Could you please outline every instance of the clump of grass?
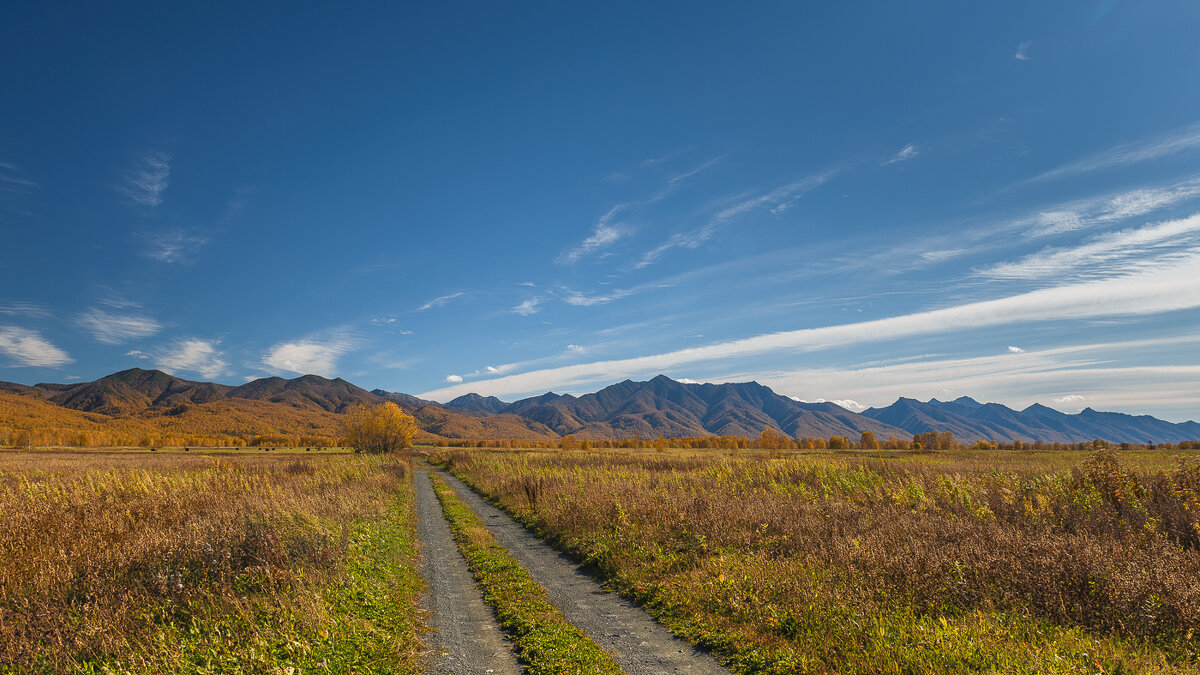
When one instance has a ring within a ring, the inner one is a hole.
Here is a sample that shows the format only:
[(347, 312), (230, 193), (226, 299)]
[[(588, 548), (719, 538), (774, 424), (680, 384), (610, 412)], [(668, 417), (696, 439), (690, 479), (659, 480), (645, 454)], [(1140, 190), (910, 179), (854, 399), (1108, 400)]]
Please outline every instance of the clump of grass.
[(532, 674), (609, 673), (617, 674), (622, 672), (611, 657), (578, 629), (571, 625), (557, 608), (550, 603), (544, 591), (494, 538), (475, 513), (461, 501), (439, 476), (433, 476), (435, 490), (441, 502), (453, 535), (471, 570), (484, 592), (485, 600), (494, 610), (501, 626), (512, 635), (518, 652)]
[(331, 455), (303, 462), (265, 456), (203, 457), (196, 454), (80, 454), (0, 456), (0, 598), (0, 672), (268, 672), (324, 666), (347, 672), (418, 672), (419, 636), (416, 597), (421, 585), (413, 564), (415, 535), (410, 472), (403, 460)]
[[(1076, 467), (1047, 469), (1036, 456), (861, 457), (824, 455), (775, 459), (717, 454), (643, 454), (495, 453), (458, 451), (441, 455), (454, 472), (568, 552), (592, 564), (612, 585), (639, 601), (677, 633), (707, 645), (743, 672), (917, 672), (948, 671), (1071, 672), (1096, 669), (1197, 670), (1200, 620), (1199, 473), (1195, 464), (1134, 469), (1108, 453), (1076, 459)], [(540, 487), (535, 509), (524, 487), (535, 481)]]

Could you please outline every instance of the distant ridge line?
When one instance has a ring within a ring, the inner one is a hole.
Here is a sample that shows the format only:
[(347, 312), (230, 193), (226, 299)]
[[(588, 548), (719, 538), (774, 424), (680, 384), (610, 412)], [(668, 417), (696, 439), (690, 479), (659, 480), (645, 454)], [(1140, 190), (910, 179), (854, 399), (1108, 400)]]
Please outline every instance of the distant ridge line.
[(868, 430), (879, 439), (906, 439), (918, 433), (951, 431), (958, 441), (1077, 443), (1099, 439), (1120, 443), (1174, 443), (1200, 439), (1200, 425), (1193, 421), (1172, 423), (1149, 416), (1097, 411), (1090, 408), (1070, 415), (1037, 403), (1019, 411), (997, 403), (981, 403), (965, 395), (953, 401), (923, 401), (902, 397), (891, 405), (855, 413), (833, 403), (805, 403), (783, 396), (756, 382), (717, 384), (681, 383), (663, 375), (641, 382), (626, 380), (578, 397), (551, 392), (510, 402), (470, 393), (443, 404), (406, 394), (378, 389), (369, 392), (343, 379), (308, 375), (293, 378), (265, 377), (236, 386), (185, 380), (160, 371), (132, 368), (86, 383), (26, 385), (0, 382), (0, 392), (37, 397), (56, 406), (116, 417), (142, 415), (243, 399), (338, 415), (355, 405), (392, 401), (416, 416), (423, 430), (447, 438), (548, 440), (569, 434), (593, 440), (693, 436), (758, 436), (767, 426), (793, 437), (825, 438), (844, 435), (855, 440)]

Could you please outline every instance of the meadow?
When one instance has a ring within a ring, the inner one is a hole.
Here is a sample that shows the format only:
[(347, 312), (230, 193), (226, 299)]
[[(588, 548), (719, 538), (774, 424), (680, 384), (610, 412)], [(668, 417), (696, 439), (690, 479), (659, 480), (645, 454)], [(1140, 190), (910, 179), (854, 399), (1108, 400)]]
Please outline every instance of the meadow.
[(198, 452), (62, 451), (0, 452), (0, 673), (176, 673), (419, 672), (420, 623), (416, 601), (422, 585), (416, 571), (411, 458), (300, 451), (208, 454)]
[(431, 450), (429, 454), (562, 549), (591, 566), (614, 589), (636, 600), (676, 633), (708, 646), (736, 671), (757, 673), (1144, 672), (1200, 672), (1200, 461), (1163, 452), (856, 452), (449, 450)]

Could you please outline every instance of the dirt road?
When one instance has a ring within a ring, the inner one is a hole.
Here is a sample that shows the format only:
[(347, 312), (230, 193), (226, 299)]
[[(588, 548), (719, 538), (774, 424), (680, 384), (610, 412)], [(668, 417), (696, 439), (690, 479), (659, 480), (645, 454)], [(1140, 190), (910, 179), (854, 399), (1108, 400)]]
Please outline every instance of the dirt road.
[[(438, 470), (466, 504), (476, 512), (496, 538), (548, 593), (550, 601), (560, 609), (568, 620), (609, 653), (624, 671), (633, 675), (657, 675), (662, 673), (729, 675), (712, 656), (675, 637), (641, 609), (615, 594), (603, 590), (597, 582), (579, 569), (576, 564), (531, 533), (501, 510), (488, 503), (463, 483), (446, 472)], [(427, 476), (419, 475), (419, 484), (431, 493)]]
[(418, 467), (414, 477), (417, 496), (418, 535), (421, 551), (421, 573), (429, 588), (423, 606), (432, 613), (428, 620), (435, 632), (428, 637), (432, 651), (426, 658), (428, 672), (457, 675), (476, 675), (486, 673), (513, 675), (524, 672), (507, 639), (498, 627), (491, 610), (486, 605), (452, 537), (438, 499), (433, 491), (427, 468)]

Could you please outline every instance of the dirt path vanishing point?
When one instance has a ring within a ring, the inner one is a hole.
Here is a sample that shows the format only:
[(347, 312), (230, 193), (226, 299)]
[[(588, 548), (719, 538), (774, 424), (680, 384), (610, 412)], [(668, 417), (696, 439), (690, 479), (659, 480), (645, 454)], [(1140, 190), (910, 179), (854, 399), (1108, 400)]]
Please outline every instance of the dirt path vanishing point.
[(430, 613), (429, 622), (436, 632), (429, 635), (431, 653), (425, 659), (429, 672), (456, 675), (475, 675), (487, 673), (514, 675), (524, 672), (506, 637), (498, 626), (490, 608), (486, 606), (470, 572), (453, 539), (439, 501), (433, 490), (427, 467), (417, 466), (414, 479), (417, 496), (418, 536), (421, 551), (420, 572), (428, 588), (423, 605)]
[(479, 516), (496, 538), (547, 592), (551, 602), (561, 610), (568, 620), (609, 653), (624, 671), (632, 675), (654, 675), (669, 673), (728, 675), (729, 671), (721, 667), (711, 655), (674, 636), (640, 608), (617, 595), (603, 590), (595, 580), (580, 570), (577, 565), (447, 472), (435, 469), (444, 477), (463, 501)]

